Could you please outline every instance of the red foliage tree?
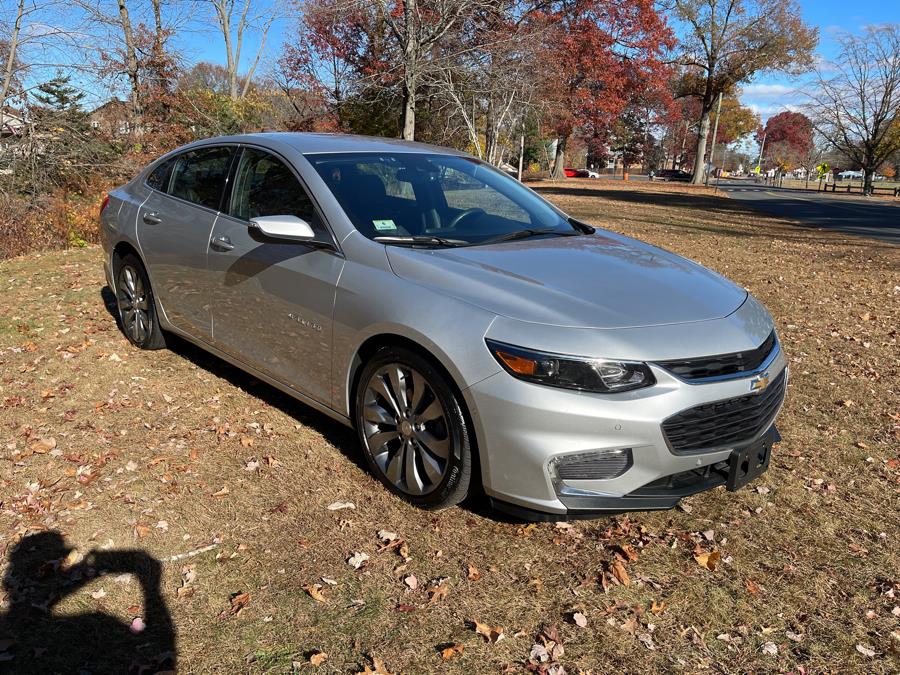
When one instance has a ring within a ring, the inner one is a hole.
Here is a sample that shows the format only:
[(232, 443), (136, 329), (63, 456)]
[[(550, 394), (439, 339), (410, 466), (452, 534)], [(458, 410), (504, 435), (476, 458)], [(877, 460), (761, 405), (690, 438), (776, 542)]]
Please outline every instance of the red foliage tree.
[(556, 53), (554, 65), (544, 86), (550, 109), (547, 121), (557, 140), (553, 177), (562, 177), (566, 145), (572, 133), (579, 132), (586, 137), (590, 150), (606, 145), (612, 124), (633, 99), (641, 95), (649, 99), (648, 92), (664, 92), (667, 88), (670, 72), (663, 60), (663, 50), (674, 45), (673, 33), (652, 0), (565, 0), (548, 4), (544, 10), (535, 13), (535, 20), (545, 21), (548, 28), (546, 34)]
[(758, 140), (762, 142), (762, 134), (765, 135), (764, 159), (771, 163), (777, 164), (779, 168), (788, 169), (801, 164), (803, 159), (809, 154), (813, 147), (813, 124), (807, 116), (798, 112), (785, 111), (769, 118), (762, 133), (757, 132)]

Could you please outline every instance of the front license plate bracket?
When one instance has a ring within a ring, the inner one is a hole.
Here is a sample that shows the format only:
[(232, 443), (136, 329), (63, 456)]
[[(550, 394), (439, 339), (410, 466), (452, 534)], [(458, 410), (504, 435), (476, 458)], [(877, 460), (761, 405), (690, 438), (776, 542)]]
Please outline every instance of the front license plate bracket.
[(771, 457), (773, 443), (780, 438), (772, 429), (761, 438), (749, 446), (733, 449), (729, 457), (729, 471), (726, 486), (727, 491), (735, 491), (745, 486), (763, 474), (768, 468)]

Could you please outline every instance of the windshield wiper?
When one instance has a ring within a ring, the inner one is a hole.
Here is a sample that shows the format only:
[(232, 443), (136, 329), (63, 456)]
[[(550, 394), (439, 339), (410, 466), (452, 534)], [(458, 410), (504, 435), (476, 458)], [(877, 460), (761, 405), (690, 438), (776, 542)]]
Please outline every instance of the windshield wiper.
[(373, 240), (380, 243), (387, 244), (413, 246), (420, 245), (443, 246), (452, 247), (469, 245), (468, 241), (457, 239), (451, 239), (433, 235), (415, 235), (411, 236), (376, 236)]
[(562, 236), (577, 236), (580, 232), (572, 231), (561, 231), (555, 228), (530, 228), (509, 233), (485, 240), (479, 243), (483, 245), (487, 244), (491, 244), (547, 234), (554, 234)]

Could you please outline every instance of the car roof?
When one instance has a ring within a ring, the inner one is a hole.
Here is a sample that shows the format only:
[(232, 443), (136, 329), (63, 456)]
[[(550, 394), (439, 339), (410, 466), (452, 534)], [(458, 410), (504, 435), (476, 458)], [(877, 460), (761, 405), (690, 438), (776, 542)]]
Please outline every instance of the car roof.
[(196, 146), (228, 142), (251, 143), (274, 149), (290, 148), (305, 154), (351, 152), (393, 152), (439, 154), (466, 156), (467, 153), (444, 147), (390, 138), (336, 133), (301, 132), (262, 132), (250, 134), (214, 137), (191, 144)]

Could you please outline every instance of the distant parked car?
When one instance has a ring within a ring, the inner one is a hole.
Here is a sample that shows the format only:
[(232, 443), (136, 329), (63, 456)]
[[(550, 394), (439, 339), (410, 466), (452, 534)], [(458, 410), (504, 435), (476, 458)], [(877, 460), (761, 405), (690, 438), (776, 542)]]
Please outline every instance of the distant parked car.
[(577, 169), (570, 167), (564, 167), (564, 173), (566, 177), (577, 177), (578, 173), (578, 169)]
[(669, 181), (674, 181), (689, 182), (692, 178), (692, 174), (682, 170), (668, 169), (662, 169), (655, 173), (654, 180)]
[(579, 169), (575, 172), (577, 177), (596, 179), (599, 178), (599, 174), (595, 171), (586, 168), (584, 169)]

